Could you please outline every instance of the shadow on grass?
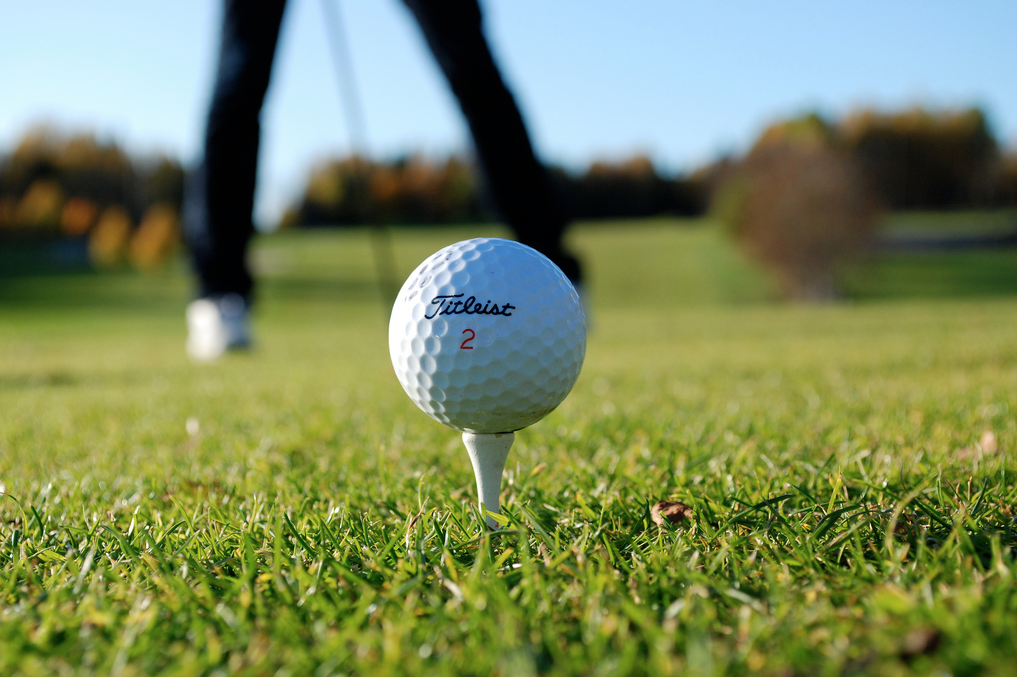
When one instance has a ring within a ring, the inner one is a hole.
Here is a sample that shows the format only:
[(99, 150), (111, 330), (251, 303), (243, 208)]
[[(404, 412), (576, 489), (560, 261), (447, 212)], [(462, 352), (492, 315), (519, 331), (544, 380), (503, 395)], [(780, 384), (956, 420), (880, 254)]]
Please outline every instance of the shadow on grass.
[(131, 370), (116, 371), (105, 368), (96, 368), (84, 370), (54, 369), (50, 370), (29, 371), (22, 373), (0, 373), (0, 392), (25, 392), (39, 390), (86, 388), (94, 387), (109, 388), (121, 388), (134, 387), (151, 381), (157, 377), (155, 372), (149, 373), (145, 371)]
[(78, 274), (92, 270), (89, 261), (86, 241), (82, 239), (69, 240), (63, 239), (17, 237), (5, 236), (0, 238), (0, 284), (6, 279), (26, 276)]
[[(194, 283), (182, 255), (162, 269), (140, 272), (127, 267), (98, 270), (89, 265), (86, 252), (79, 243), (32, 242), (0, 240), (0, 307), (10, 310), (35, 311), (71, 311), (147, 315), (182, 313), (185, 305), (192, 297)], [(383, 297), (376, 277), (345, 274), (340, 270), (315, 264), (289, 271), (265, 274), (260, 279), (256, 297), (282, 303), (301, 302), (335, 304), (380, 303)]]
[(136, 289), (135, 280), (141, 277), (131, 271), (123, 270), (98, 271), (93, 268), (89, 261), (84, 240), (60, 240), (18, 237), (0, 239), (0, 305), (8, 309), (32, 310), (77, 309), (85, 311), (123, 309), (137, 312), (154, 305), (149, 288), (144, 291)]
[(12, 277), (0, 277), (0, 306), (9, 310), (58, 311), (70, 310), (101, 313), (114, 312), (119, 313), (160, 314), (172, 307), (182, 309), (184, 297), (181, 285), (164, 274), (154, 279), (131, 272), (62, 271)]
[(43, 388), (75, 386), (81, 382), (80, 377), (65, 371), (55, 371), (16, 375), (6, 374), (0, 374), (0, 390), (8, 391), (13, 390), (23, 390)]

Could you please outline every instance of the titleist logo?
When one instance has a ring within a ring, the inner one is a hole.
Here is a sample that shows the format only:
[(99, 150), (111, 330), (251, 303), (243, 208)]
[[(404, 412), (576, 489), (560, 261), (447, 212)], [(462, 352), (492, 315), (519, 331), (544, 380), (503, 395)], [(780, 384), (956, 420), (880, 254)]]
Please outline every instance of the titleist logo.
[(432, 319), (440, 315), (456, 315), (460, 314), (510, 316), (516, 307), (510, 303), (499, 304), (493, 303), (489, 300), (484, 303), (478, 302), (473, 295), (463, 299), (464, 293), (452, 295), (443, 295), (435, 296), (429, 304), (434, 307), (429, 313), (425, 313), (425, 319)]

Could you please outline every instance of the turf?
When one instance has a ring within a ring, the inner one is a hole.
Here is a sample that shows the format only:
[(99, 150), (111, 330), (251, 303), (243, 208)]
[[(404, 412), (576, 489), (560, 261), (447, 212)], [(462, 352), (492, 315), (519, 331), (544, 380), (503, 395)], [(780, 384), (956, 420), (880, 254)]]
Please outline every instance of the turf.
[[(589, 262), (592, 327), (585, 369), (570, 398), (546, 420), (518, 434), (502, 488), (506, 528), (488, 534), (475, 507), (472, 472), (458, 436), (414, 409), (388, 365), (385, 310), (373, 276), (371, 239), (365, 232), (287, 234), (260, 239), (254, 260), (263, 280), (255, 350), (203, 368), (185, 361), (182, 311), (189, 285), (181, 263), (155, 273), (66, 271), (58, 276), (24, 265), (0, 284), (0, 674), (290, 674), (771, 674), (1014, 674), (1017, 670), (1017, 526), (1014, 519), (1017, 431), (1017, 293), (1006, 285), (1017, 265), (1015, 250), (952, 259), (953, 271), (981, 270), (986, 260), (1010, 262), (958, 292), (894, 282), (914, 274), (940, 279), (917, 258), (886, 257), (852, 272), (847, 303), (794, 307), (772, 301), (772, 286), (710, 227), (662, 221), (577, 227), (572, 242)], [(403, 276), (434, 249), (491, 228), (394, 232), (396, 275)], [(691, 521), (658, 528), (649, 509), (661, 499), (682, 501), (693, 509)]]

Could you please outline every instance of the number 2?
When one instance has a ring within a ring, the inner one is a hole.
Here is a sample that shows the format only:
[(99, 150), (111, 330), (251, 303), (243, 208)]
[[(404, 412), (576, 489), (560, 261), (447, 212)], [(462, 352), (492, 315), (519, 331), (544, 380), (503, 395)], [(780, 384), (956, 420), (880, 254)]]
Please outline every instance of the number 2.
[(460, 349), (468, 350), (472, 350), (474, 347), (468, 344), (474, 340), (476, 335), (474, 330), (468, 328), (463, 330), (462, 334), (466, 334), (469, 333), (469, 336), (465, 339), (463, 341), (460, 346)]

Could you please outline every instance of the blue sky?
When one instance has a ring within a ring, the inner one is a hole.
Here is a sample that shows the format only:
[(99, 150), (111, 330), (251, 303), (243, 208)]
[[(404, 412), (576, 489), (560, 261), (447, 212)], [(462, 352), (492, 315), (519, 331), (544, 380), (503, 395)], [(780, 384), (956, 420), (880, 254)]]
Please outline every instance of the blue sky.
[[(911, 0), (690, 2), (677, 0), (482, 0), (489, 39), (529, 122), (538, 148), (547, 160), (577, 169), (598, 158), (618, 159), (641, 151), (667, 171), (689, 170), (725, 152), (741, 152), (773, 118), (815, 110), (835, 117), (863, 105), (890, 110), (917, 104), (940, 107), (983, 106), (998, 137), (1011, 149), (1017, 142), (1017, 2)], [(153, 3), (123, 0), (3, 2), (0, 30), (0, 149), (9, 150), (29, 125), (47, 120), (69, 130), (93, 130), (139, 152), (162, 150), (191, 163), (196, 159), (214, 62), (219, 3), (214, 0), (181, 0)], [(382, 158), (413, 151), (442, 155), (469, 147), (459, 112), (399, 0), (323, 0), (341, 3), (366, 121), (367, 149)], [(349, 151), (349, 139), (324, 26), (322, 0), (291, 0), (265, 115), (258, 214), (268, 222), (297, 194), (315, 160)]]

